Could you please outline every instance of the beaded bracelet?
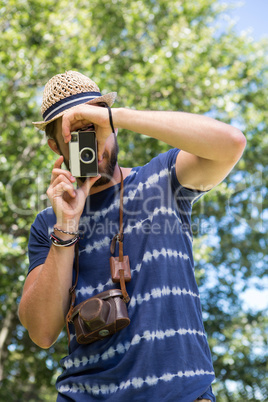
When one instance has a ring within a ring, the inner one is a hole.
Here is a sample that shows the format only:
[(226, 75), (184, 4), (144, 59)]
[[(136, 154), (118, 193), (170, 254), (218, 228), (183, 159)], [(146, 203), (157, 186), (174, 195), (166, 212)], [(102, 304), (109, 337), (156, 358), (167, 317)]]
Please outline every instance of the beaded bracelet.
[(63, 240), (56, 236), (54, 232), (52, 232), (50, 236), (50, 240), (52, 241), (52, 244), (58, 247), (69, 247), (77, 243), (79, 239), (79, 237), (78, 235), (71, 239), (67, 240)]
[(54, 230), (62, 233), (70, 235), (75, 235), (76, 237), (79, 233), (79, 231), (75, 232), (63, 231), (65, 230), (60, 229), (55, 226), (54, 225)]

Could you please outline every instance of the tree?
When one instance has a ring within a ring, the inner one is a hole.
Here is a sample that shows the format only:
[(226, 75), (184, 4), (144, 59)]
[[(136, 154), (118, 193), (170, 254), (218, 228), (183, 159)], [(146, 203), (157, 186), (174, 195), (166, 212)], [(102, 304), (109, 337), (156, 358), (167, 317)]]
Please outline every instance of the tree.
[[(265, 363), (265, 330), (267, 323), (260, 312), (245, 310), (239, 294), (248, 288), (252, 278), (265, 278), (267, 240), (264, 235), (267, 218), (267, 205), (264, 200), (267, 193), (267, 133), (268, 115), (266, 109), (267, 91), (267, 42), (256, 43), (246, 36), (237, 36), (230, 27), (220, 30), (220, 19), (225, 6), (215, 0), (142, 0), (131, 2), (124, 0), (60, 1), (43, 0), (3, 0), (0, 11), (1, 36), (0, 41), (1, 157), (1, 229), (0, 242), (1, 246), (0, 335), (0, 376), (2, 383), (0, 397), (4, 400), (52, 401), (55, 396), (54, 383), (60, 368), (58, 362), (67, 352), (65, 334), (50, 350), (44, 351), (33, 344), (18, 320), (16, 312), (27, 270), (27, 243), (30, 226), (37, 212), (48, 205), (45, 194), (54, 157), (48, 150), (42, 137), (30, 123), (40, 119), (39, 107), (43, 84), (54, 75), (70, 68), (88, 74), (99, 84), (103, 93), (118, 90), (117, 106), (134, 107), (138, 109), (179, 110), (209, 115), (237, 126), (245, 132), (248, 143), (245, 153), (233, 172), (225, 181), (195, 206), (193, 217), (193, 230), (195, 235), (196, 271), (202, 295), (204, 316), (218, 381), (215, 386), (219, 401), (264, 400), (268, 393), (264, 383)], [(143, 164), (158, 153), (168, 149), (167, 145), (124, 130), (119, 135), (120, 162), (123, 166)]]

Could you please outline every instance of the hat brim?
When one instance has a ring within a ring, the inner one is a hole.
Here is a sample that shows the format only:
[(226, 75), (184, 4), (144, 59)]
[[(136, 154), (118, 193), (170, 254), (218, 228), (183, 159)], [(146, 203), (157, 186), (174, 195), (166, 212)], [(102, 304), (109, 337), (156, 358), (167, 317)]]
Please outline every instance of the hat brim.
[[(116, 98), (117, 94), (117, 92), (112, 92), (95, 98), (87, 102), (81, 102), (81, 104), (95, 104), (101, 102), (106, 102), (108, 106), (112, 106)], [(51, 119), (47, 121), (33, 122), (32, 123), (34, 126), (40, 130), (44, 131), (46, 126), (48, 124), (62, 116), (68, 111), (76, 107), (78, 105), (66, 109), (55, 116)]]

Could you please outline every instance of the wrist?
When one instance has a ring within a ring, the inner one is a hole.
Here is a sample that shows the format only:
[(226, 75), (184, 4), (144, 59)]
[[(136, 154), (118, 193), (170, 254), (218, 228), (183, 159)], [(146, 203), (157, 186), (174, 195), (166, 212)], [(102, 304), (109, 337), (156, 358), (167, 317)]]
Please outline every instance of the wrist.
[[(52, 232), (50, 236), (50, 239), (53, 245), (57, 247), (70, 247), (76, 244), (79, 240), (79, 235), (77, 235), (71, 238), (65, 239), (56, 235), (55, 232)], [(65, 233), (62, 234), (65, 235)]]
[(79, 221), (78, 223), (75, 219), (71, 219), (66, 221), (58, 220), (57, 221), (54, 227), (54, 231), (56, 227), (57, 228), (59, 232), (63, 232), (60, 234), (64, 234), (68, 235), (73, 234), (71, 233), (77, 234), (79, 230)]
[(125, 108), (111, 108), (112, 118), (114, 127), (117, 128), (124, 128), (122, 122), (124, 119)]
[(54, 231), (58, 238), (59, 238), (64, 241), (66, 240), (70, 240), (78, 236), (79, 236), (79, 231), (68, 231), (63, 229), (56, 225), (54, 227)]

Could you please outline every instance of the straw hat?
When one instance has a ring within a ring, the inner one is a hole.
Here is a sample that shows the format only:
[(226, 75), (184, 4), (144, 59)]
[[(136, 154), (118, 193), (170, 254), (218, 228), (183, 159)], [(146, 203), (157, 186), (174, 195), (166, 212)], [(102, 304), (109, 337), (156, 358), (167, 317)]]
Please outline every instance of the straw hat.
[(44, 121), (32, 123), (40, 130), (45, 130), (46, 125), (60, 117), (71, 108), (80, 104), (94, 104), (100, 102), (105, 102), (110, 106), (114, 103), (117, 93), (113, 92), (103, 95), (101, 95), (100, 90), (94, 81), (93, 81), (81, 73), (73, 71), (68, 71), (64, 73), (56, 75), (49, 80), (45, 86), (43, 95), (43, 99), (41, 107), (41, 111)]

